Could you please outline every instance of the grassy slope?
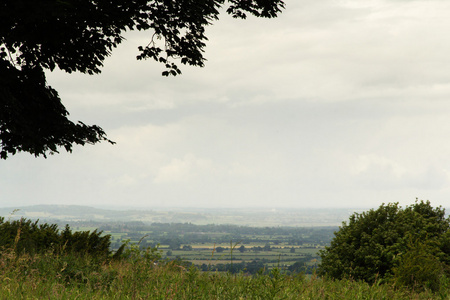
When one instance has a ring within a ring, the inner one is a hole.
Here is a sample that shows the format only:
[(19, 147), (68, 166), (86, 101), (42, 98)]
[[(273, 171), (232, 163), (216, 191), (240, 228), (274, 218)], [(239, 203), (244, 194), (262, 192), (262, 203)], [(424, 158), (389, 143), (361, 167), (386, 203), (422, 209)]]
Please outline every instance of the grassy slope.
[(347, 280), (341, 281), (328, 281), (313, 277), (309, 281), (303, 276), (287, 276), (274, 269), (270, 275), (250, 276), (199, 272), (196, 268), (187, 269), (172, 262), (160, 262), (154, 265), (154, 256), (143, 257), (131, 254), (130, 258), (117, 261), (106, 259), (99, 260), (91, 257), (58, 256), (50, 253), (33, 257), (23, 255), (17, 257), (12, 250), (1, 250), (0, 255), (0, 299), (196, 299), (390, 299), (430, 299), (435, 298), (448, 299), (450, 295), (446, 288), (442, 287), (442, 295), (432, 294), (427, 292), (419, 293), (412, 291), (395, 290), (388, 285), (369, 285), (365, 283)]

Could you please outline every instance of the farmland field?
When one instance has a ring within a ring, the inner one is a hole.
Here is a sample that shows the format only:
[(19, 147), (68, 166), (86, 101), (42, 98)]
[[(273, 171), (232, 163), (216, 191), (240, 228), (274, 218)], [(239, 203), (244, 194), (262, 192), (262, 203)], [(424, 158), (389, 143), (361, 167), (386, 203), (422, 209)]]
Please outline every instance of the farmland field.
[(295, 264), (300, 264), (305, 272), (312, 272), (319, 261), (318, 251), (322, 249), (328, 244), (332, 237), (336, 227), (255, 227), (228, 225), (196, 225), (188, 223), (160, 223), (146, 224), (133, 222), (133, 224), (106, 224), (98, 227), (106, 234), (110, 234), (112, 238), (112, 250), (118, 249), (125, 241), (137, 245), (142, 249), (149, 247), (156, 247), (160, 250), (162, 257), (169, 260), (180, 259), (197, 266), (202, 270), (216, 270), (220, 271), (232, 268), (247, 270), (250, 264), (268, 269), (275, 267), (290, 268)]

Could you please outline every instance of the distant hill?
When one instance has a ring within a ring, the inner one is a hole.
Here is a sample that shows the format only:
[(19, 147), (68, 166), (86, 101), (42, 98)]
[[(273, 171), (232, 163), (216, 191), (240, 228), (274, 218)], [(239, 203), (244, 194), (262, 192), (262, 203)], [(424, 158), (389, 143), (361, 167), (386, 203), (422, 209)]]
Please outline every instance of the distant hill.
[(35, 220), (48, 221), (96, 221), (100, 222), (105, 221), (141, 221), (147, 223), (159, 222), (160, 223), (179, 223), (208, 224), (230, 224), (250, 226), (338, 226), (350, 216), (355, 211), (362, 211), (353, 209), (282, 209), (250, 208), (234, 209), (230, 208), (224, 209), (196, 209), (192, 208), (188, 209), (144, 210), (146, 209), (123, 210), (103, 209), (86, 206), (74, 205), (32, 205), (34, 206), (12, 207), (8, 207), (0, 208), (0, 216), (15, 219), (22, 217)]
[(125, 211), (103, 209), (86, 206), (76, 205), (32, 205), (34, 206), (12, 207), (0, 208), (0, 215), (6, 217), (12, 216), (14, 218), (18, 218), (23, 217), (33, 219), (55, 219), (75, 221), (80, 220), (80, 221), (93, 220), (123, 220), (138, 219), (151, 213), (151, 211), (125, 210)]

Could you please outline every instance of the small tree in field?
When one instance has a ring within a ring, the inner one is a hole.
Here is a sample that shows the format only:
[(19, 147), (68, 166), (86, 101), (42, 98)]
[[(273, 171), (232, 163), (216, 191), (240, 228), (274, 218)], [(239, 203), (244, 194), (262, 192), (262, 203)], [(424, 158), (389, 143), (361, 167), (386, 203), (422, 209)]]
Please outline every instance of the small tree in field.
[[(401, 285), (428, 287), (434, 289), (439, 278), (450, 265), (450, 226), (449, 219), (445, 217), (445, 210), (441, 207), (433, 208), (429, 202), (417, 201), (413, 205), (403, 208), (397, 203), (382, 205), (376, 210), (370, 210), (361, 214), (355, 213), (340, 227), (330, 245), (320, 252), (322, 262), (319, 268), (319, 275), (335, 279), (350, 278), (372, 283), (379, 279), (387, 280), (391, 279)], [(430, 269), (426, 263), (420, 263), (415, 257), (434, 265)]]

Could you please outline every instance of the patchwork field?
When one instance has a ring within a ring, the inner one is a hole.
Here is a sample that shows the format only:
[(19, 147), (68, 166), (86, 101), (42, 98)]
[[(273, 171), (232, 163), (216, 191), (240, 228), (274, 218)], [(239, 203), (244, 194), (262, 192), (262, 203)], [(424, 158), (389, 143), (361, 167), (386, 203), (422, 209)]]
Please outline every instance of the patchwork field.
[(312, 273), (320, 260), (318, 252), (328, 244), (336, 227), (310, 227), (306, 228), (286, 227), (266, 227), (262, 228), (242, 226), (226, 225), (159, 224), (124, 226), (100, 226), (99, 230), (104, 230), (104, 234), (110, 234), (112, 238), (112, 250), (118, 249), (125, 241), (137, 245), (142, 249), (149, 247), (158, 247), (163, 258), (170, 260), (180, 259), (197, 266), (202, 270), (230, 271), (228, 269), (245, 270), (260, 268), (270, 269), (274, 267), (279, 267), (289, 270), (301, 270), (305, 273)]

